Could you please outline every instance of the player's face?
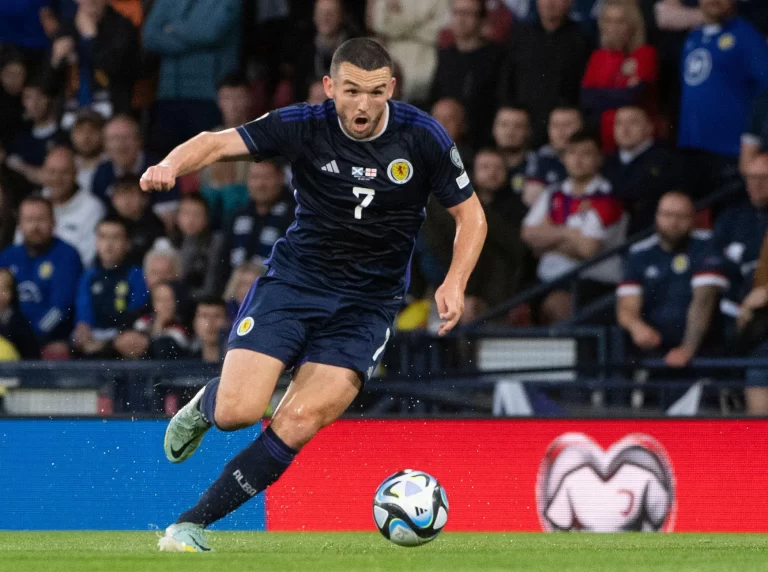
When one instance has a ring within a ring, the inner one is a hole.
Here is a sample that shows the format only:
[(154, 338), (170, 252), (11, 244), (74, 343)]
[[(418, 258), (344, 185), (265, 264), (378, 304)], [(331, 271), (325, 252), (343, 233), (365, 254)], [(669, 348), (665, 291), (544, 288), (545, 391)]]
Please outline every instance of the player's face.
[(453, 141), (460, 141), (463, 135), (464, 129), (464, 109), (457, 101), (449, 99), (444, 99), (436, 103), (431, 110), (431, 114), (446, 130)]
[(119, 265), (127, 254), (130, 248), (130, 244), (127, 237), (125, 229), (122, 225), (111, 223), (101, 223), (97, 229), (96, 244), (96, 248), (99, 260), (105, 268), (113, 268)]
[(284, 172), (271, 163), (266, 162), (264, 163), (253, 163), (250, 165), (247, 184), (249, 194), (254, 202), (258, 205), (272, 205), (278, 200), (281, 194), (284, 181)]
[(356, 139), (366, 139), (377, 134), (384, 128), (383, 121), (388, 99), (392, 96), (395, 82), (390, 69), (386, 67), (371, 71), (367, 71), (345, 62), (340, 65), (337, 76), (333, 78), (326, 76), (324, 82), (326, 95), (334, 100), (337, 112), (346, 133)]
[(599, 20), (600, 38), (602, 47), (614, 50), (625, 50), (629, 45), (633, 31), (627, 14), (624, 8), (620, 6), (613, 5), (605, 7)]
[(551, 113), (548, 126), (548, 132), (550, 145), (559, 153), (564, 151), (571, 136), (583, 127), (583, 122), (580, 113), (575, 110), (555, 110)]
[(564, 156), (564, 163), (569, 177), (578, 181), (587, 181), (594, 177), (598, 172), (601, 165), (601, 154), (595, 142), (591, 141), (585, 141), (568, 145)]
[(53, 236), (54, 221), (51, 213), (49, 209), (45, 204), (37, 202), (26, 202), (21, 205), (19, 216), (19, 228), (25, 245), (35, 248), (44, 246), (50, 242)]
[(678, 194), (671, 194), (662, 198), (657, 209), (656, 218), (656, 228), (659, 235), (663, 240), (673, 245), (677, 244), (682, 240), (689, 235), (693, 227), (694, 215), (694, 209), (690, 199)]
[(506, 181), (506, 171), (503, 158), (496, 153), (481, 152), (476, 155), (474, 162), (474, 171), (473, 184), (477, 190), (496, 191), (505, 185)]
[(203, 343), (218, 343), (219, 332), (226, 327), (226, 313), (223, 307), (216, 305), (199, 304), (196, 310), (193, 327), (195, 333)]
[(763, 208), (768, 207), (768, 156), (761, 155), (750, 163), (747, 167), (746, 172), (746, 179), (748, 194), (753, 205), (757, 208)]
[(700, 9), (705, 17), (706, 18), (711, 21), (722, 21), (728, 18), (733, 11), (734, 0), (699, 0)]
[(42, 181), (44, 185), (50, 192), (50, 197), (54, 202), (67, 200), (74, 190), (76, 172), (74, 163), (74, 159), (70, 151), (62, 149), (57, 149), (48, 154), (45, 160), (42, 171)]
[(630, 150), (634, 149), (645, 141), (651, 138), (653, 134), (653, 128), (645, 112), (637, 108), (623, 108), (617, 111), (614, 127), (614, 135), (618, 148), (622, 150)]
[(495, 143), (500, 149), (516, 151), (526, 147), (530, 129), (528, 116), (523, 110), (507, 109), (502, 108), (497, 113), (493, 125), (493, 135)]
[(197, 236), (204, 232), (208, 226), (208, 219), (207, 212), (204, 206), (198, 202), (193, 200), (183, 200), (180, 205), (177, 222), (179, 229), (183, 236)]
[(78, 155), (89, 159), (97, 157), (101, 154), (103, 145), (102, 130), (96, 125), (90, 121), (86, 121), (74, 126), (71, 132), (71, 138), (74, 149)]

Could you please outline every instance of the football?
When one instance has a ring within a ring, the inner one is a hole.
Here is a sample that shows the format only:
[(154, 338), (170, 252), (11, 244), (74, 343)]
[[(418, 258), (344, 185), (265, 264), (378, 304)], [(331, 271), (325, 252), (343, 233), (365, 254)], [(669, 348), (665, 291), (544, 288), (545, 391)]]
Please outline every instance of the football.
[(427, 473), (408, 469), (394, 474), (386, 478), (378, 488), (374, 497), (373, 514), (376, 525), (383, 536), (398, 545), (411, 547), (426, 543), (436, 538), (447, 522), (449, 505), (445, 491), (436, 479)]

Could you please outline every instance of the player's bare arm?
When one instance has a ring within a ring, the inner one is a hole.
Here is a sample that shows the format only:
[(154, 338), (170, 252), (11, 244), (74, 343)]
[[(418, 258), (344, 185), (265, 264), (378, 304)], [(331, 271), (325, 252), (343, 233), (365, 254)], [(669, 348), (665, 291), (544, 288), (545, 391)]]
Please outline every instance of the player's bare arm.
[(474, 193), (470, 198), (448, 210), (455, 220), (456, 224), (456, 231), (452, 262), (443, 284), (436, 291), (435, 298), (440, 318), (443, 322), (440, 327), (438, 334), (442, 336), (449, 332), (458, 322), (464, 310), (464, 293), (469, 277), (477, 262), (484, 243), (487, 231), (486, 219), (480, 202)]
[(235, 129), (228, 129), (220, 132), (203, 132), (175, 148), (158, 164), (148, 168), (141, 178), (141, 188), (145, 191), (168, 191), (174, 186), (177, 177), (196, 171), (218, 161), (250, 158), (247, 147)]

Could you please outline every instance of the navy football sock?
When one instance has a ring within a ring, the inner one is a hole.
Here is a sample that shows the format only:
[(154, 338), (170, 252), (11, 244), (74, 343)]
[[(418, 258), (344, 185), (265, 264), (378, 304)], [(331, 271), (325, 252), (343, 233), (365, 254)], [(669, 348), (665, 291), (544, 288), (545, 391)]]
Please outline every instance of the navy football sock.
[(220, 476), (206, 491), (195, 506), (180, 516), (176, 523), (189, 522), (207, 526), (231, 513), (248, 500), (268, 487), (280, 477), (293, 460), (297, 452), (288, 446), (268, 427), (259, 437), (228, 462)]
[(216, 398), (220, 381), (220, 376), (212, 379), (206, 384), (204, 393), (201, 399), (198, 403), (198, 409), (206, 421), (211, 424), (215, 424), (214, 418), (214, 414), (216, 402)]

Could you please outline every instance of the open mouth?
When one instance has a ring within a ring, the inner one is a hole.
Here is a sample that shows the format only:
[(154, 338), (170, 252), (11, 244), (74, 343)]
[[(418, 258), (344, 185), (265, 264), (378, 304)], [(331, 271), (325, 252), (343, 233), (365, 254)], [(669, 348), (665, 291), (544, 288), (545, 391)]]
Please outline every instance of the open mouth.
[(360, 129), (367, 127), (369, 123), (369, 119), (366, 117), (357, 117), (358, 118), (355, 118), (353, 124), (354, 122), (355, 127), (359, 128)]

